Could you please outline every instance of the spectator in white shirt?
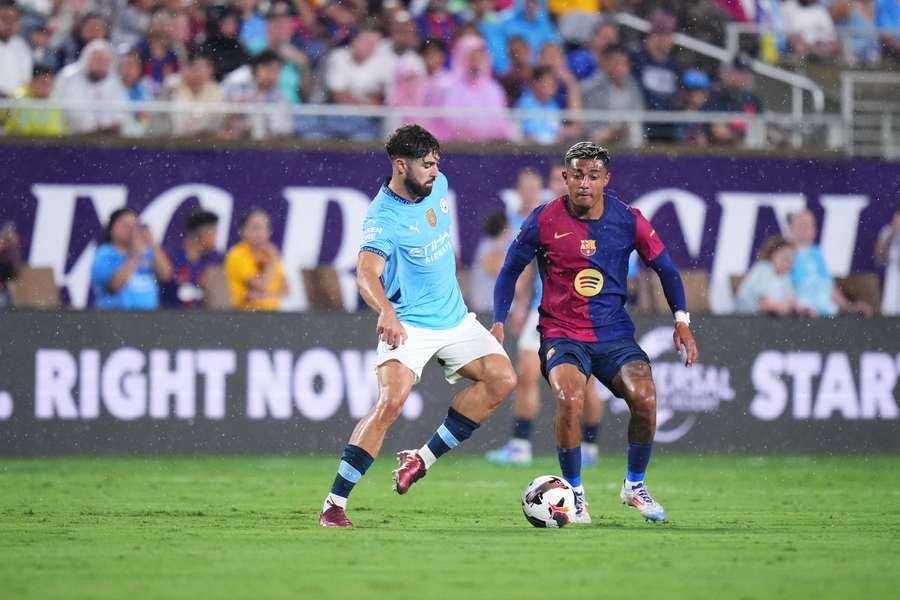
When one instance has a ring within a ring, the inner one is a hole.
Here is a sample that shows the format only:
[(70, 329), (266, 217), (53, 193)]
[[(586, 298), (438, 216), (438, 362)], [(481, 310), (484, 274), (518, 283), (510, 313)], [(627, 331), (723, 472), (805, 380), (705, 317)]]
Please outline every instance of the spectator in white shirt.
[[(84, 48), (78, 61), (62, 70), (56, 84), (53, 95), (54, 99), (84, 103), (93, 103), (126, 102), (128, 98), (125, 90), (113, 67), (114, 58), (111, 45), (105, 39), (98, 39), (91, 42)], [(86, 133), (118, 133), (127, 116), (127, 112), (113, 109), (102, 105), (97, 107), (77, 108), (69, 108), (64, 111), (67, 132), (75, 134)]]
[(0, 0), (0, 97), (4, 96), (11, 97), (17, 89), (30, 81), (33, 67), (31, 53), (27, 42), (19, 36), (21, 14), (19, 8), (14, 0)]
[[(383, 104), (388, 85), (391, 79), (395, 58), (389, 53), (380, 50), (382, 37), (378, 30), (371, 28), (364, 28), (357, 33), (349, 46), (337, 48), (328, 56), (325, 68), (325, 82), (327, 91), (333, 103), (342, 105), (375, 106)], [(324, 118), (324, 126), (333, 136), (344, 137), (360, 140), (375, 139), (379, 133), (379, 124), (377, 119), (369, 117)]]
[(800, 59), (812, 58), (817, 59), (830, 59), (836, 56), (839, 49), (839, 42), (833, 21), (826, 7), (817, 0), (787, 0), (782, 7), (782, 12), (785, 28), (791, 48)]

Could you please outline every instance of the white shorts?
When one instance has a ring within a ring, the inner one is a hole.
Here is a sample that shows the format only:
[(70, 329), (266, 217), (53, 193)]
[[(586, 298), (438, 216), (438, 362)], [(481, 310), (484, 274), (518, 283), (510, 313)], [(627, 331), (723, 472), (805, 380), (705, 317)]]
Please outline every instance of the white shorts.
[(537, 328), (539, 320), (539, 313), (537, 308), (531, 310), (526, 320), (518, 340), (517, 348), (519, 352), (523, 352), (532, 351), (537, 352), (540, 348), (540, 338)]
[(449, 329), (435, 330), (415, 327), (405, 323), (403, 325), (408, 337), (402, 345), (393, 349), (380, 340), (377, 349), (376, 367), (390, 360), (397, 360), (412, 370), (418, 383), (425, 366), (431, 358), (436, 356), (444, 371), (445, 379), (452, 384), (462, 378), (456, 372), (472, 361), (490, 354), (507, 355), (502, 346), (477, 319), (475, 313), (469, 313), (458, 326)]

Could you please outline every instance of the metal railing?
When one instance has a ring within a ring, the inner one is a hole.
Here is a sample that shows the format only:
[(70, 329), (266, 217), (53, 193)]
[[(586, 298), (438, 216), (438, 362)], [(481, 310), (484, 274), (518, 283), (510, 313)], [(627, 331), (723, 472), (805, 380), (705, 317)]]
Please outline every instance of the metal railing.
[(848, 71), (841, 74), (841, 91), (842, 119), (845, 123), (846, 139), (846, 153), (850, 155), (875, 156), (882, 156), (886, 158), (900, 158), (900, 77), (900, 73), (868, 72), (860, 72)]
[(479, 109), (328, 105), (294, 105), (243, 103), (197, 103), (188, 105), (166, 101), (114, 102), (43, 100), (6, 100), (0, 100), (0, 112), (15, 110), (62, 111), (64, 115), (70, 112), (89, 112), (106, 115), (119, 114), (125, 119), (141, 115), (159, 117), (150, 120), (151, 126), (143, 131), (131, 129), (124, 134), (139, 137), (177, 137), (171, 130), (171, 117), (178, 114), (230, 115), (293, 118), (295, 123), (289, 136), (303, 138), (316, 128), (316, 118), (335, 117), (376, 120), (375, 137), (384, 136), (389, 128), (401, 124), (401, 120), (442, 120), (444, 125), (468, 121), (507, 119), (512, 125), (512, 135), (508, 141), (534, 143), (522, 134), (522, 122), (533, 119), (568, 121), (576, 123), (594, 123), (612, 126), (623, 123), (628, 129), (629, 146), (638, 146), (647, 126), (657, 124), (696, 125), (729, 124), (742, 123), (746, 130), (742, 146), (746, 148), (759, 149), (767, 147), (769, 128), (776, 128), (787, 135), (805, 137), (817, 134), (824, 137), (826, 147), (832, 150), (843, 148), (845, 144), (844, 122), (839, 115), (811, 114), (799, 119), (794, 114), (769, 112), (759, 114), (687, 111), (526, 110), (516, 109), (489, 111)]

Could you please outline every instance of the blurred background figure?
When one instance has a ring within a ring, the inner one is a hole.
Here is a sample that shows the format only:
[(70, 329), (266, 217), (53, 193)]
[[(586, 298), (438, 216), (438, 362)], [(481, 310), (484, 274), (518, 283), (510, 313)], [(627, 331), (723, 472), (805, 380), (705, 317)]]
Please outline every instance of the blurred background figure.
[[(114, 70), (114, 58), (111, 46), (106, 40), (96, 39), (86, 46), (77, 62), (63, 69), (56, 82), (53, 97), (63, 101), (87, 102), (110, 102), (125, 103), (128, 98), (126, 91)], [(65, 125), (68, 132), (77, 134), (90, 133), (101, 133), (114, 134), (119, 132), (126, 118), (126, 112), (105, 107), (72, 109), (64, 110)]]
[[(595, 75), (583, 81), (581, 85), (582, 102), (585, 110), (631, 111), (644, 110), (645, 106), (644, 97), (641, 88), (632, 74), (630, 58), (624, 46), (612, 45), (605, 48), (599, 58), (602, 69), (597, 71)], [(628, 123), (597, 120), (584, 121), (584, 135), (597, 143), (604, 145), (627, 143), (632, 146), (640, 146), (643, 142), (643, 131), (639, 128), (630, 128)]]
[(834, 283), (834, 279), (828, 270), (821, 249), (817, 243), (817, 226), (814, 214), (807, 209), (793, 214), (788, 219), (792, 241), (796, 247), (791, 274), (792, 281), (796, 291), (798, 305), (804, 309), (810, 309), (816, 316), (835, 316), (841, 311), (871, 315), (874, 309), (863, 302), (851, 302)]
[[(654, 15), (650, 31), (645, 37), (642, 48), (631, 55), (631, 65), (633, 73), (644, 94), (646, 109), (653, 111), (671, 111), (676, 109), (675, 102), (682, 70), (672, 57), (675, 20), (671, 14), (659, 12)], [(667, 123), (657, 123), (646, 125), (646, 136), (649, 141), (674, 141), (675, 125)]]
[(797, 303), (791, 276), (794, 250), (793, 244), (780, 236), (773, 236), (764, 241), (758, 253), (758, 258), (742, 281), (737, 293), (736, 304), (736, 312), (746, 314), (763, 314), (773, 316), (787, 316), (798, 313), (800, 307)]
[(190, 54), (186, 64), (178, 76), (167, 83), (170, 87), (169, 97), (178, 109), (172, 115), (172, 133), (176, 136), (183, 137), (214, 134), (221, 127), (222, 115), (207, 111), (202, 105), (206, 103), (215, 103), (223, 101), (224, 95), (220, 85), (214, 80), (214, 67), (211, 59), (196, 49)]
[(23, 264), (20, 249), (20, 240), (14, 223), (10, 221), (0, 227), (0, 310), (7, 308), (12, 304), (8, 288), (10, 281), (15, 279)]
[(817, 0), (786, 0), (782, 6), (782, 14), (789, 43), (794, 54), (800, 61), (813, 60), (827, 60), (836, 56), (840, 48), (836, 30), (832, 19), (827, 8)]
[[(4, 127), (7, 133), (11, 135), (50, 136), (59, 136), (65, 134), (65, 128), (62, 111), (57, 108), (14, 108), (9, 111)], [(25, 86), (18, 90), (15, 97), (35, 101), (48, 99), (52, 93), (55, 79), (53, 72), (49, 67), (39, 65), (34, 67), (31, 81)]]
[[(681, 97), (679, 101), (679, 107), (687, 113), (696, 113), (710, 110), (710, 90), (711, 82), (709, 76), (699, 69), (688, 69), (683, 74), (681, 84), (682, 84)], [(684, 123), (678, 125), (676, 129), (676, 138), (679, 142), (698, 147), (705, 147), (709, 145), (709, 126), (702, 123)]]
[(458, 118), (446, 117), (435, 120), (432, 130), (435, 136), (443, 142), (458, 141), (469, 141), (510, 140), (513, 136), (513, 128), (508, 119), (506, 97), (502, 87), (492, 78), (490, 62), (483, 39), (474, 35), (466, 35), (458, 40), (453, 50), (451, 73), (441, 85), (442, 98), (434, 98), (435, 105), (442, 108), (477, 109), (483, 113), (476, 118), (470, 115)]
[(879, 233), (875, 248), (876, 258), (885, 266), (881, 312), (883, 315), (900, 316), (900, 209), (897, 208), (890, 223), (885, 225)]
[(478, 245), (470, 272), (468, 306), (472, 311), (480, 313), (490, 313), (493, 308), (493, 289), (496, 278), (503, 264), (512, 233), (506, 214), (502, 211), (497, 211), (487, 216), (484, 221), (482, 238)]
[(271, 241), (271, 226), (268, 214), (260, 209), (252, 209), (240, 222), (239, 233), (241, 241), (229, 250), (225, 258), (225, 269), (234, 307), (245, 310), (276, 310), (280, 307), (281, 299), (287, 295), (288, 290), (283, 268), (278, 250)]
[(172, 308), (198, 308), (204, 306), (204, 293), (201, 285), (203, 276), (207, 268), (223, 264), (224, 258), (216, 249), (216, 241), (218, 233), (218, 215), (209, 211), (198, 209), (190, 214), (186, 220), (184, 237), (181, 244), (167, 249), (167, 254), (171, 260), (173, 276), (162, 288), (162, 305)]
[(97, 309), (134, 310), (155, 310), (159, 304), (159, 284), (170, 280), (172, 276), (172, 266), (167, 256), (152, 237), (148, 228), (140, 223), (134, 209), (120, 208), (112, 213), (105, 231), (103, 243), (97, 248), (91, 268), (91, 288), (94, 295), (94, 305)]
[(33, 66), (30, 48), (24, 39), (18, 35), (21, 27), (20, 9), (14, 0), (0, 0), (0, 97), (7, 96), (13, 96), (20, 87), (28, 83), (31, 79)]
[(230, 115), (226, 118), (222, 137), (226, 139), (248, 138), (258, 140), (289, 135), (293, 130), (293, 124), (290, 114), (290, 103), (284, 95), (278, 85), (282, 62), (278, 54), (270, 50), (265, 50), (250, 60), (250, 68), (234, 72), (223, 84), (224, 99), (229, 102), (252, 104), (264, 104), (272, 106), (270, 111), (238, 115)]

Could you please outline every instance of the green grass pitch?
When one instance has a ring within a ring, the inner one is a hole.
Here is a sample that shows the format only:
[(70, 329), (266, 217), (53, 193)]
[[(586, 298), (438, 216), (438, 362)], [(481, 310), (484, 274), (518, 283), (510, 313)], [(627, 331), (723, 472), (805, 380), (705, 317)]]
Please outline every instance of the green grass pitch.
[(317, 525), (317, 514), (338, 462), (336, 457), (258, 458), (100, 458), (0, 460), (0, 598), (20, 598), (342, 598), (440, 599), (459, 598), (740, 598), (896, 598), (900, 587), (900, 457), (780, 457), (668, 456), (661, 452), (651, 463), (648, 488), (669, 510), (670, 523), (649, 525), (617, 499), (624, 457), (609, 455), (584, 477), (595, 525), (538, 531), (525, 522), (519, 506), (522, 489), (535, 476), (558, 471), (554, 459), (546, 457), (527, 469), (493, 467), (474, 456), (447, 456), (403, 498), (390, 491), (392, 456), (380, 459), (353, 493), (348, 513), (357, 526), (352, 530), (325, 530)]

